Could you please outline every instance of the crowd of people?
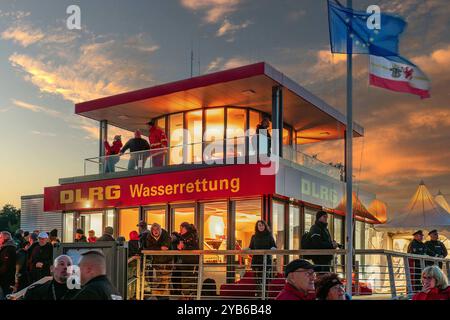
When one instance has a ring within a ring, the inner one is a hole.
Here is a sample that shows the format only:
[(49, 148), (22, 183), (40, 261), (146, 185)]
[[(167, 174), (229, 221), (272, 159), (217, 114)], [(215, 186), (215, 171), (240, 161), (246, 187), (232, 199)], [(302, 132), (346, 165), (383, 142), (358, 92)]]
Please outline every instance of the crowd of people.
[[(58, 233), (56, 229), (47, 233), (36, 230), (30, 233), (19, 230), (13, 235), (6, 231), (0, 232), (0, 299), (11, 293), (17, 292), (45, 277), (53, 275), (52, 281), (37, 285), (28, 290), (25, 299), (40, 299), (44, 297), (55, 300), (76, 298), (119, 299), (120, 296), (106, 277), (105, 257), (97, 251), (89, 251), (83, 255), (80, 264), (82, 290), (69, 290), (65, 283), (70, 274), (69, 269), (74, 263), (69, 256), (63, 255), (53, 259), (53, 247), (59, 243)], [(343, 300), (348, 299), (343, 283), (336, 273), (331, 273), (333, 254), (306, 256), (292, 261), (284, 268), (285, 286), (276, 299), (283, 300)], [(166, 299), (170, 296), (178, 296), (192, 298), (197, 290), (199, 255), (170, 254), (146, 255), (145, 274), (151, 278), (152, 286), (152, 295), (158, 299)], [(140, 255), (143, 250), (160, 251), (169, 251), (200, 250), (199, 237), (196, 227), (187, 221), (180, 224), (179, 231), (170, 233), (157, 223), (148, 226), (145, 220), (136, 225), (137, 229), (129, 233), (128, 250), (129, 256)], [(439, 265), (428, 265), (425, 269), (411, 273), (414, 287), (413, 300), (450, 299), (448, 280)], [(340, 245), (333, 240), (328, 229), (328, 214), (324, 211), (317, 211), (315, 222), (301, 240), (301, 246), (307, 249), (337, 249)], [(426, 254), (435, 257), (447, 257), (447, 249), (438, 239), (438, 230), (429, 231), (430, 241), (423, 243), (423, 232), (418, 229), (408, 249), (410, 253), (421, 255)], [(264, 220), (258, 220), (255, 226), (255, 232), (250, 241), (248, 250), (273, 250), (278, 248), (269, 226)], [(270, 279), (272, 271), (272, 257), (268, 253), (264, 262), (264, 255), (253, 255), (251, 265), (257, 285), (262, 287), (263, 272), (267, 272), (265, 279)], [(87, 238), (83, 229), (76, 229), (74, 243), (94, 243), (102, 241), (115, 241), (113, 227), (106, 226), (101, 236), (97, 237), (94, 230), (89, 230)], [(416, 261), (411, 259), (411, 267), (417, 268)], [(90, 290), (84, 289), (89, 282)], [(208, 282), (206, 286), (213, 287)]]

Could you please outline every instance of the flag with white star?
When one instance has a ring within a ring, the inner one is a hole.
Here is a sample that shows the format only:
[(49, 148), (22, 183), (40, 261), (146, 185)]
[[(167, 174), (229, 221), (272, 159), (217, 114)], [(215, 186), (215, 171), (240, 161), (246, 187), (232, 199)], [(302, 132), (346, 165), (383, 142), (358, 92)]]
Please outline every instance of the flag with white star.
[[(398, 49), (399, 37), (406, 27), (406, 22), (400, 17), (387, 14), (381, 13), (380, 28), (378, 29), (372, 27), (369, 20), (369, 27), (367, 22), (373, 14), (354, 10), (347, 8), (332, 0), (328, 0), (328, 11), (331, 51), (335, 53), (370, 54), (381, 56), (390, 56), (398, 54)], [(349, 48), (347, 45), (348, 36), (351, 42)]]

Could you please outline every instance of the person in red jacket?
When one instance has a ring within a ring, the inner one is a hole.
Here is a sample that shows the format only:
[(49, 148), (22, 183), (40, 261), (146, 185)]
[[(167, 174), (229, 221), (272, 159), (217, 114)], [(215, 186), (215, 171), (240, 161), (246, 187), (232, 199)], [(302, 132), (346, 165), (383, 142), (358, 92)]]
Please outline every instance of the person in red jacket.
[(316, 296), (315, 291), (315, 281), (316, 275), (314, 271), (315, 266), (306, 260), (301, 259), (297, 259), (290, 262), (285, 268), (285, 273), (286, 281), (285, 285), (283, 289), (276, 298), (276, 300), (315, 300)]
[(114, 138), (113, 144), (111, 146), (107, 140), (104, 141), (104, 146), (106, 151), (105, 172), (105, 173), (114, 172), (115, 172), (115, 166), (119, 160), (119, 158), (118, 154), (119, 154), (122, 147), (121, 135), (116, 135)]
[(168, 140), (166, 135), (163, 129), (156, 125), (155, 121), (152, 120), (147, 123), (149, 127), (149, 138), (150, 148), (151, 152), (150, 153), (152, 161), (152, 167), (161, 167), (163, 164), (165, 155), (167, 152)]
[(425, 268), (422, 273), (422, 285), (423, 283), (422, 291), (417, 293), (413, 296), (412, 300), (450, 300), (450, 288), (448, 284), (448, 280), (446, 276), (438, 266), (434, 265)]

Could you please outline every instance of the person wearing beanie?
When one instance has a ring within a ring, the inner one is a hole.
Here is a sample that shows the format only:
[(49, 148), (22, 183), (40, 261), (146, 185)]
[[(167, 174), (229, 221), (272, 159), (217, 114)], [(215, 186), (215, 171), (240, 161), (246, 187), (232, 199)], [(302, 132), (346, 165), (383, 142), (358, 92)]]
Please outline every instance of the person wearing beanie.
[[(331, 237), (330, 233), (328, 229), (328, 216), (327, 212), (321, 210), (317, 212), (315, 224), (311, 226), (309, 233), (309, 245), (308, 249), (328, 249), (328, 250), (337, 248), (337, 244)], [(315, 272), (325, 273), (330, 272), (330, 268), (333, 259), (333, 255), (317, 255), (311, 257), (313, 262), (316, 266)]]
[(333, 273), (329, 273), (324, 275), (315, 283), (317, 300), (349, 300), (349, 296), (346, 294), (345, 287), (339, 278), (337, 274)]
[(84, 230), (82, 229), (77, 229), (76, 232), (75, 237), (75, 241), (76, 243), (81, 242), (86, 243), (87, 241), (87, 239), (85, 235), (84, 234)]

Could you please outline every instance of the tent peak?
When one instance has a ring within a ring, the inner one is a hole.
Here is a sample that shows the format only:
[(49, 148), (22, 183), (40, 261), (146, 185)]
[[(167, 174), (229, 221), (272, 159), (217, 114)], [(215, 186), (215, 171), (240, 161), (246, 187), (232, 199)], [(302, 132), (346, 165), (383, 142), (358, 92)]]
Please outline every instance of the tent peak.
[(424, 180), (421, 180), (419, 185), (425, 185)]

